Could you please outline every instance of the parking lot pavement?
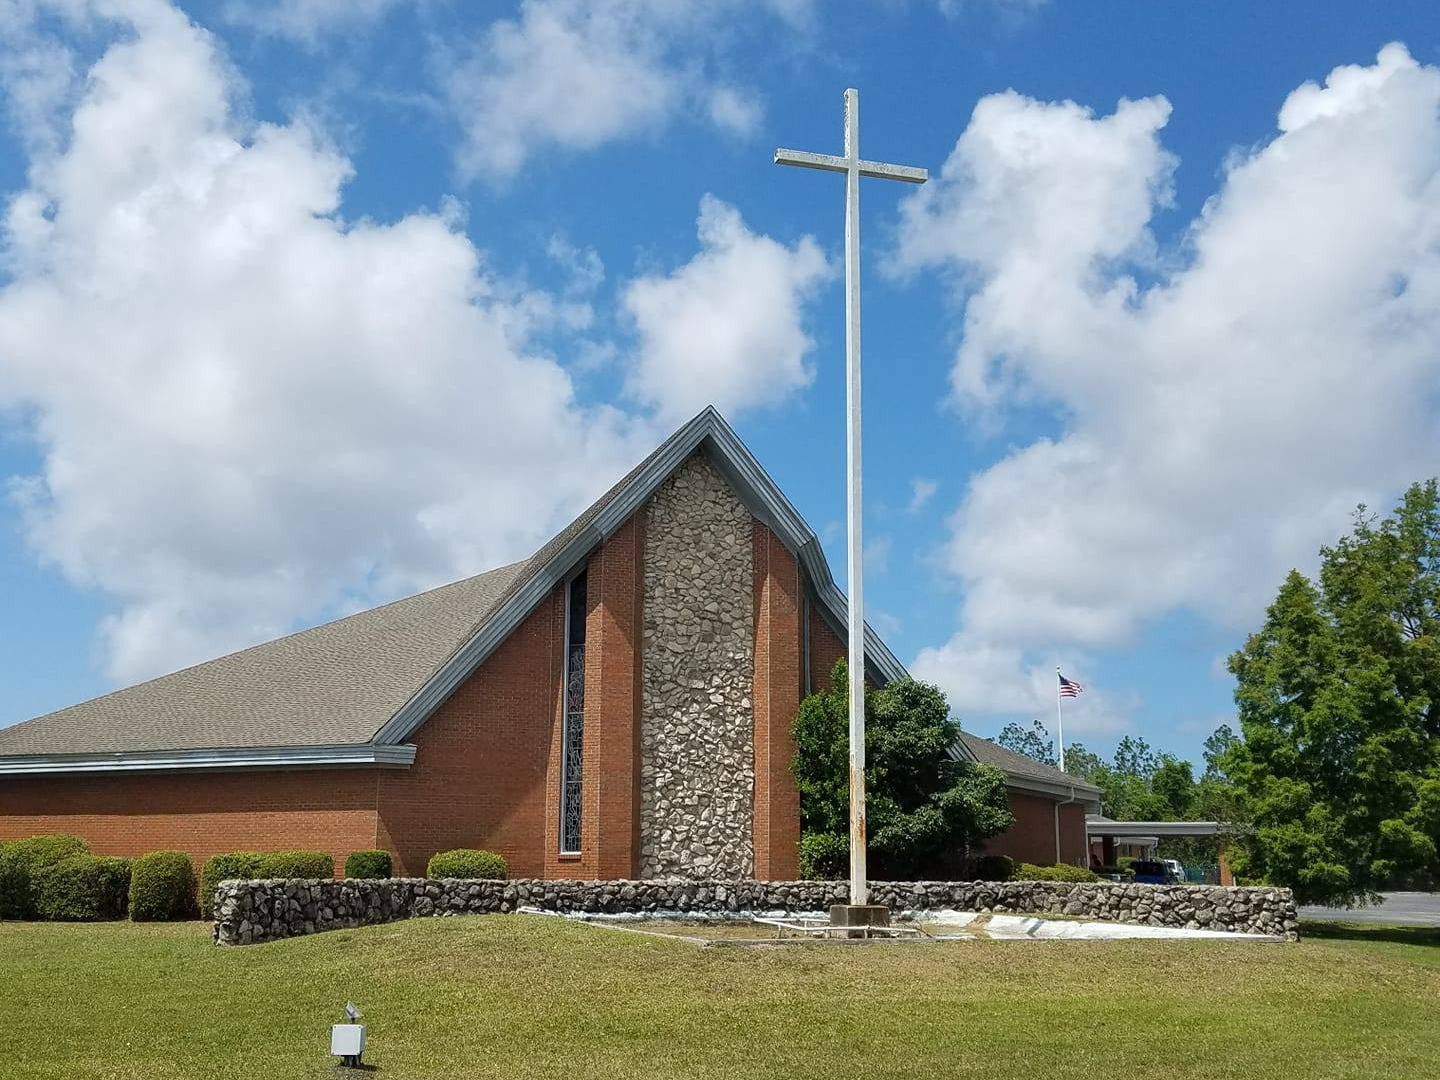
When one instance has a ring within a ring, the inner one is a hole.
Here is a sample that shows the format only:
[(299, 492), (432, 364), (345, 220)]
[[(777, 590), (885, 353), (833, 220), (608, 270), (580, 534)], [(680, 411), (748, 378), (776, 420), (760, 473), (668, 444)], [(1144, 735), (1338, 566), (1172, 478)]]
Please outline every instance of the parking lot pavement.
[(1411, 926), (1440, 926), (1440, 893), (1410, 892), (1382, 893), (1383, 901), (1376, 906), (1359, 908), (1335, 908), (1315, 906), (1304, 906), (1299, 909), (1299, 915), (1303, 919), (1382, 923)]

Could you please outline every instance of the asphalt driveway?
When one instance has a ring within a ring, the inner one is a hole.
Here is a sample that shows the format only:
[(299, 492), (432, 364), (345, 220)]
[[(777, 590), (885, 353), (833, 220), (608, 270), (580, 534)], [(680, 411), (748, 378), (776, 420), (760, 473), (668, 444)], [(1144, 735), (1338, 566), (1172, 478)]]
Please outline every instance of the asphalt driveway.
[(1316, 906), (1304, 906), (1299, 909), (1299, 915), (1303, 919), (1382, 923), (1409, 926), (1440, 927), (1440, 893), (1410, 892), (1382, 893), (1383, 899), (1377, 906), (1358, 908), (1335, 908)]

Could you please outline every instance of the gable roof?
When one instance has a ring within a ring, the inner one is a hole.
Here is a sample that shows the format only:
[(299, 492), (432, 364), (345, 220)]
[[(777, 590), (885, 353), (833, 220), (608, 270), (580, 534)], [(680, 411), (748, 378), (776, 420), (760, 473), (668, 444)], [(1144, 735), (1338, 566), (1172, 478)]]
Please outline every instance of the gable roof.
[(1079, 802), (1099, 801), (1100, 789), (1089, 782), (1022, 754), (1010, 750), (990, 740), (962, 731), (952, 755), (994, 766), (1005, 772), (1011, 786), (1038, 791), (1049, 794), (1064, 794), (1066, 789), (1073, 789)]
[[(407, 765), (416, 753), (405, 741), (593, 549), (627, 521), (686, 458), (702, 449), (750, 510), (796, 553), (824, 616), (838, 629), (846, 626), (846, 601), (832, 578), (817, 537), (713, 406), (694, 417), (527, 560), (223, 657), (0, 730), (0, 774), (330, 764)], [(905, 668), (867, 625), (867, 667), (878, 682), (905, 676)]]

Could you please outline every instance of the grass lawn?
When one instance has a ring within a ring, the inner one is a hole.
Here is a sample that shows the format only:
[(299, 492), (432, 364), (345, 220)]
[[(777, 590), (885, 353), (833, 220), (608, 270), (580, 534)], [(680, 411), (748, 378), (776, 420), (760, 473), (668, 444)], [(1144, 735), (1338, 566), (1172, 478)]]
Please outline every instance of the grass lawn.
[(838, 1077), (1123, 1078), (1436, 1077), (1440, 1066), (1440, 935), (1331, 924), (1297, 946), (1207, 941), (989, 942), (701, 949), (691, 944), (524, 915), (411, 921), (245, 948), (215, 949), (206, 924), (0, 924), (0, 1078), (333, 1078), (327, 1032), (349, 998), (366, 1012), (375, 1077), (410, 1080), (444, 1077), (686, 1077)]

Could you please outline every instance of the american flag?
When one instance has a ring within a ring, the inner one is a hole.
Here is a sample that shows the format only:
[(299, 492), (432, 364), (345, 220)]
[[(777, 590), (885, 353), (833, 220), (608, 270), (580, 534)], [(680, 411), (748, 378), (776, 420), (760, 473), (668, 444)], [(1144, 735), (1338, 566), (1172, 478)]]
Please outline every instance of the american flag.
[(1078, 683), (1068, 679), (1057, 671), (1057, 676), (1059, 680), (1059, 693), (1061, 697), (1075, 697), (1083, 692), (1083, 687)]

